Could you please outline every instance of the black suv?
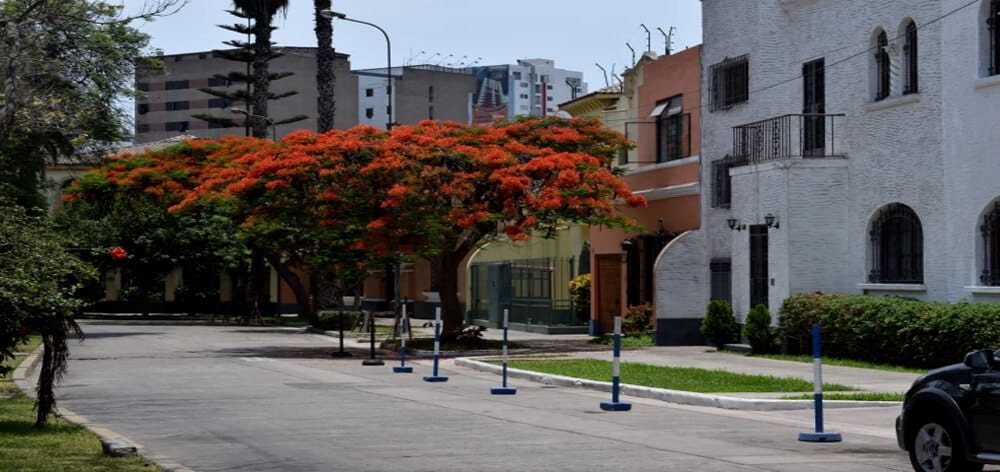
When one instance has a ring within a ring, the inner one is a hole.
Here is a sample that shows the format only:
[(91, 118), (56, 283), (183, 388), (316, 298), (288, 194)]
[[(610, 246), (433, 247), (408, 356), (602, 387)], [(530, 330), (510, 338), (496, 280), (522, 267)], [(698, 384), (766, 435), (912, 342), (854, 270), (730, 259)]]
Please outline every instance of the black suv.
[(919, 472), (941, 472), (980, 471), (984, 464), (1000, 464), (1000, 351), (981, 350), (967, 354), (963, 363), (932, 370), (916, 380), (905, 396), (902, 414), (896, 419), (896, 433), (899, 446), (908, 452), (913, 468)]

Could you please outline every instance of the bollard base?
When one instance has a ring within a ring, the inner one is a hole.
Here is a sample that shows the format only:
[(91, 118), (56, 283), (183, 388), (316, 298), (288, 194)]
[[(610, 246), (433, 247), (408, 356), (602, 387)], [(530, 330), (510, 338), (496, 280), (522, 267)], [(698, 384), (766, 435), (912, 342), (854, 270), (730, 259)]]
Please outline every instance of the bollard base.
[(343, 351), (335, 351), (331, 353), (331, 357), (337, 358), (350, 357), (353, 355), (349, 352)]
[(409, 366), (394, 366), (393, 368), (393, 372), (396, 373), (411, 373), (413, 372), (413, 368)]
[(603, 402), (599, 405), (601, 409), (607, 411), (629, 411), (631, 408), (631, 404), (622, 402)]
[(449, 378), (445, 376), (440, 376), (432, 375), (430, 376), (425, 376), (424, 375), (423, 380), (429, 382), (446, 382)]
[(384, 361), (380, 359), (365, 359), (362, 363), (362, 365), (367, 366), (380, 366), (384, 365)]
[(804, 433), (799, 433), (798, 440), (808, 442), (840, 442), (842, 439), (840, 433), (830, 432), (802, 432)]
[(510, 387), (492, 387), (489, 393), (496, 395), (512, 395), (516, 394), (516, 388)]

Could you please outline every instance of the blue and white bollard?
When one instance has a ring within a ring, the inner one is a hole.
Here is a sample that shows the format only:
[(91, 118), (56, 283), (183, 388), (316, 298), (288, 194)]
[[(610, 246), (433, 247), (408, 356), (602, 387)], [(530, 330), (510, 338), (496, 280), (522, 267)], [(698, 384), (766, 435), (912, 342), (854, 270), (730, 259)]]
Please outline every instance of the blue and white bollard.
[(840, 433), (825, 432), (823, 430), (822, 395), (821, 350), (821, 335), (820, 324), (812, 324), (813, 346), (814, 380), (815, 424), (815, 432), (803, 432), (799, 434), (798, 441), (819, 442), (840, 442), (842, 439)]
[(631, 403), (619, 402), (620, 378), (620, 354), (621, 332), (621, 316), (616, 316), (614, 320), (613, 355), (612, 399), (611, 402), (601, 402), (600, 409), (608, 411), (627, 411), (631, 409)]
[(491, 387), (491, 394), (511, 395), (516, 394), (516, 388), (507, 386), (508, 345), (508, 331), (509, 309), (504, 309), (503, 316), (503, 330), (502, 353), (502, 387)]
[(423, 381), (434, 382), (444, 382), (448, 380), (448, 377), (439, 375), (439, 359), (440, 341), (441, 319), (441, 307), (435, 308), (434, 341), (433, 366), (433, 375), (423, 377)]
[(407, 316), (406, 306), (404, 303), (401, 308), (401, 320), (400, 337), (401, 341), (400, 354), (400, 366), (393, 366), (393, 373), (412, 373), (414, 369), (410, 366), (406, 366), (405, 361), (406, 341), (408, 321)]

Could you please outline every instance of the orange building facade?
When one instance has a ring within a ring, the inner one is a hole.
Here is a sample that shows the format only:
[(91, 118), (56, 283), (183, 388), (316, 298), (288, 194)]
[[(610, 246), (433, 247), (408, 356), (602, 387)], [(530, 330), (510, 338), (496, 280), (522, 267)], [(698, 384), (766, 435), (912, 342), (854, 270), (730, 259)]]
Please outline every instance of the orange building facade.
[(674, 54), (654, 58), (648, 53), (631, 69), (624, 74), (624, 94), (630, 106), (624, 127), (609, 122), (609, 126), (621, 129), (638, 147), (628, 155), (627, 162), (620, 162), (628, 169), (625, 179), (631, 190), (647, 199), (649, 205), (644, 208), (624, 208), (623, 212), (637, 221), (645, 229), (641, 232), (633, 233), (597, 227), (591, 228), (592, 266), (591, 335), (612, 332), (614, 316), (623, 316), (629, 307), (647, 304), (656, 311), (655, 341), (658, 345), (686, 343), (674, 338), (691, 336), (675, 330), (657, 299), (656, 269), (672, 240), (685, 232), (699, 229), (700, 115), (701, 47), (696, 46)]

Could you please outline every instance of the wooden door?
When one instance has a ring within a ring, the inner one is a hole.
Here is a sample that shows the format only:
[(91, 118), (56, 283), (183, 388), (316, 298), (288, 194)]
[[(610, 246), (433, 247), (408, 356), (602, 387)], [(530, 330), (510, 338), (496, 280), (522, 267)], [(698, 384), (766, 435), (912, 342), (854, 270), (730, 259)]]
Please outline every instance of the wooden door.
[(617, 254), (596, 255), (597, 271), (597, 317), (600, 334), (613, 333), (614, 323), (614, 317), (621, 313), (621, 294), (622, 290), (621, 283), (621, 256)]

